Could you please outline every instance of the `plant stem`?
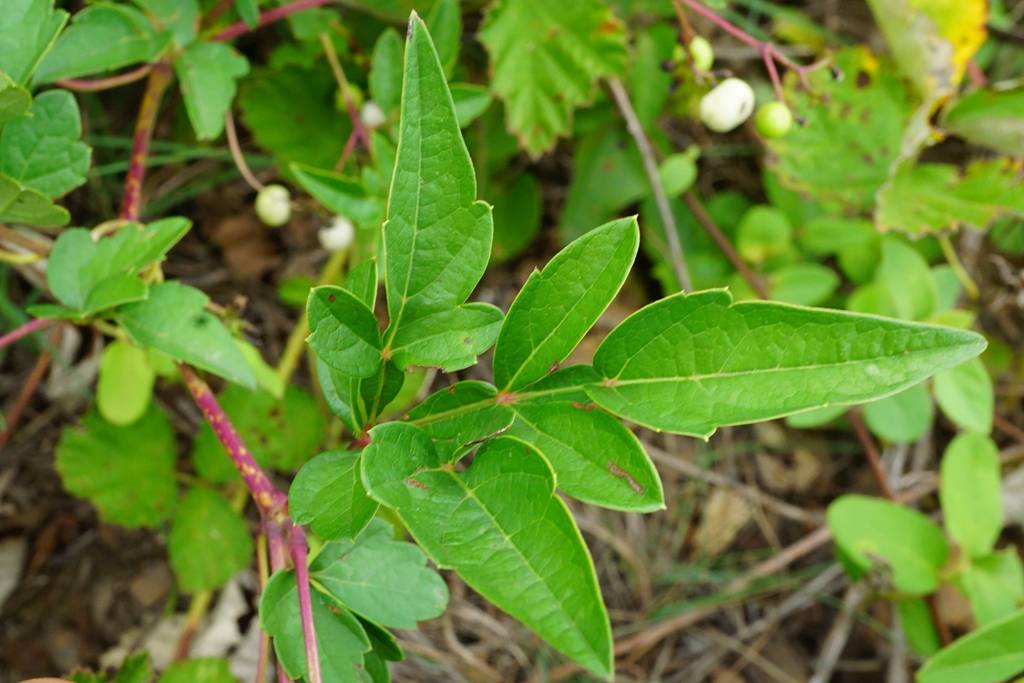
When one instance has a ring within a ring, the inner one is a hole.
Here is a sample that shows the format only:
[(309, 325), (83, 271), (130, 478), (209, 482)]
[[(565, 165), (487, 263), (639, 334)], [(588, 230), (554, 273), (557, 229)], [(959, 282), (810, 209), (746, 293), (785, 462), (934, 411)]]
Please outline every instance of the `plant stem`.
[(286, 519), (287, 496), (275, 487), (262, 469), (255, 461), (228, 417), (225, 413), (208, 385), (191, 367), (183, 363), (179, 363), (178, 368), (192, 397), (240, 473), (264, 519), (280, 524)]
[(251, 29), (243, 20), (233, 24), (214, 36), (212, 40), (221, 41), (227, 41), (282, 19), (299, 11), (332, 3), (337, 0), (295, 0), (290, 3), (261, 13), (258, 24)]
[(0, 349), (5, 347), (28, 335), (41, 330), (57, 322), (55, 319), (40, 318), (38, 319), (32, 319), (0, 337)]
[(307, 683), (322, 683), (322, 678), (312, 609), (308, 565), (308, 545), (304, 529), (296, 525), (291, 528), (289, 547), (294, 568), (295, 568), (307, 665)]
[(680, 286), (685, 291), (693, 290), (675, 220), (660, 178), (653, 148), (638, 118), (627, 93), (621, 82), (613, 77), (608, 83), (613, 97), (626, 122), (627, 128), (634, 140), (640, 153), (646, 174), (648, 178), (666, 237), (668, 243), (673, 271)]
[(238, 140), (236, 128), (234, 122), (233, 116), (229, 108), (225, 113), (225, 133), (231, 155), (237, 169), (245, 181), (254, 191), (258, 192), (264, 189), (264, 185), (252, 172), (246, 161)]
[(723, 234), (705, 208), (695, 192), (691, 189), (685, 192), (683, 196), (686, 203), (701, 225), (741, 276), (760, 299), (769, 299), (769, 293), (762, 280), (749, 268), (736, 251), (727, 237)]
[(52, 361), (52, 357), (49, 351), (44, 350), (38, 357), (34, 366), (23, 384), (20, 392), (10, 408), (6, 410), (5, 415), (6, 424), (5, 428), (0, 434), (0, 449), (4, 448), (13, 436), (21, 417), (37, 389)]
[(846, 416), (864, 450), (876, 482), (886, 498), (895, 501), (897, 497), (889, 484), (878, 450), (866, 427), (860, 414), (855, 408), (847, 411)]
[(153, 68), (153, 64), (145, 64), (126, 72), (105, 78), (91, 79), (63, 79), (56, 81), (57, 85), (66, 89), (81, 92), (93, 92), (106, 90), (129, 84), (145, 78)]
[(969, 298), (976, 301), (979, 297), (980, 293), (977, 285), (966, 270), (959, 258), (955, 248), (948, 235), (938, 235), (938, 241), (944, 256), (948, 264), (951, 268), (963, 287)]
[(142, 199), (142, 186), (145, 175), (147, 158), (161, 98), (171, 82), (172, 74), (170, 65), (165, 62), (157, 62), (151, 70), (140, 107), (136, 124), (128, 174), (126, 178), (121, 218), (134, 221), (138, 220), (141, 211)]
[(356, 109), (348, 81), (334, 47), (327, 33), (321, 33), (319, 37), (333, 74), (341, 92), (346, 109), (353, 128), (353, 134), (356, 143), (361, 142), (366, 150), (372, 150), (369, 136)]

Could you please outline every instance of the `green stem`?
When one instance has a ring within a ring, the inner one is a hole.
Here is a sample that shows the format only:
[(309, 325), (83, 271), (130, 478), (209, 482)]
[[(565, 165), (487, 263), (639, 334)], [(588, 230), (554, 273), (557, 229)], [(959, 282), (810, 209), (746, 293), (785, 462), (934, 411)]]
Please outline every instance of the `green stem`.
[(948, 235), (940, 235), (938, 239), (940, 246), (948, 264), (964, 288), (971, 300), (978, 300), (980, 293), (977, 285), (968, 273), (961, 262), (954, 246)]

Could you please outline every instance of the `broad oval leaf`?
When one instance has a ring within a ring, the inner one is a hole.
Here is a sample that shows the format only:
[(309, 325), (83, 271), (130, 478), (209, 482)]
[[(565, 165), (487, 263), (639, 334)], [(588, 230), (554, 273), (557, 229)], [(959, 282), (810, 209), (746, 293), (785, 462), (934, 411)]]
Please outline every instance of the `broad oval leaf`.
[(218, 588), (251, 563), (253, 551), (252, 538), (244, 518), (219, 494), (206, 488), (195, 487), (189, 491), (179, 505), (167, 540), (170, 562), (182, 590), (189, 592)]
[(858, 403), (892, 394), (918, 382), (937, 371), (979, 354), (985, 346), (984, 338), (972, 332), (842, 312), (757, 301), (733, 303), (728, 291), (715, 290), (669, 297), (649, 305), (629, 317), (610, 333), (595, 353), (594, 367), (603, 379), (586, 390), (596, 402), (614, 414), (650, 428), (707, 438), (717, 427), (770, 419), (814, 408)]
[(228, 44), (204, 41), (191, 44), (173, 60), (189, 119), (199, 140), (208, 140), (218, 138), (224, 129), (224, 117), (235, 97), (237, 80), (249, 72), (248, 60)]
[(541, 271), (533, 272), (510, 306), (496, 344), (493, 363), (495, 383), (501, 390), (514, 391), (542, 378), (569, 355), (610, 304), (623, 284), (635, 258), (639, 242), (639, 228), (635, 217), (610, 222), (580, 237), (559, 252)]
[(378, 519), (359, 534), (355, 540), (330, 543), (321, 550), (311, 568), (311, 578), (332, 596), (354, 612), (381, 626), (410, 629), (416, 628), (417, 622), (434, 618), (443, 614), (448, 602), (447, 585), (438, 573), (426, 566), (426, 558), (421, 550), (413, 544), (394, 540), (391, 525)]
[(1024, 602), (1024, 566), (1016, 548), (1012, 547), (980, 557), (973, 558), (955, 583), (970, 601), (976, 622), (980, 627), (1008, 616)]
[(393, 362), (400, 368), (415, 366), (437, 367), (447, 372), (459, 370), (473, 365), (479, 355), (492, 346), (499, 333), (503, 317), (501, 311), (490, 303), (474, 302), (419, 318), (406, 324), (396, 333), (391, 342), (390, 351)]
[(988, 554), (993, 548), (1002, 528), (1003, 516), (1002, 509), (1001, 480), (998, 447), (987, 435), (965, 433), (957, 436), (947, 447), (942, 457), (940, 475), (940, 496), (946, 529), (951, 537), (971, 556), (977, 557)]
[(371, 310), (351, 292), (336, 286), (315, 287), (310, 293), (307, 305), (307, 312), (311, 333), (307, 340), (321, 361), (344, 375), (360, 378), (370, 377), (378, 371), (381, 365), (381, 342), (379, 326)]
[(614, 509), (648, 512), (664, 508), (662, 485), (657, 472), (636, 436), (616, 419), (592, 404), (576, 404), (565, 402), (555, 402), (537, 405), (515, 406), (515, 420), (509, 433), (528, 442), (547, 459), (556, 475), (558, 489), (578, 500)]
[(289, 490), (289, 511), (294, 523), (307, 525), (319, 536), (327, 540), (357, 537), (377, 512), (378, 504), (367, 495), (362, 483), (359, 470), (359, 454), (351, 451), (333, 450), (320, 454), (308, 462), (299, 470)]
[(934, 412), (932, 400), (925, 383), (920, 383), (900, 392), (866, 404), (863, 409), (866, 424), (875, 435), (891, 443), (912, 443), (918, 440), (932, 427)]
[(96, 393), (96, 404), (99, 411), (108, 422), (121, 426), (133, 423), (145, 413), (150, 403), (156, 375), (149, 362), (148, 355), (145, 351), (122, 340), (116, 340), (104, 349), (99, 369)]
[(485, 598), (534, 630), (554, 647), (601, 676), (612, 674), (612, 645), (610, 627), (588, 551), (563, 501), (554, 494), (555, 479), (546, 461), (526, 443), (504, 436), (482, 446), (470, 467), (461, 473), (442, 461), (426, 433), (407, 423), (389, 423), (372, 429), (372, 441), (363, 454), (363, 481), (371, 495), (395, 511), (420, 545), (441, 567), (451, 567)]
[(976, 358), (936, 374), (934, 381), (934, 387), (936, 400), (943, 413), (955, 424), (962, 429), (979, 434), (986, 435), (992, 431), (995, 398), (991, 377), (981, 360)]
[(844, 495), (828, 507), (827, 519), (838, 547), (859, 574), (870, 570), (880, 564), (897, 590), (912, 596), (926, 595), (939, 587), (939, 572), (949, 556), (949, 547), (940, 528), (920, 512), (887, 500), (858, 495)]
[(476, 180), (469, 154), (462, 138), (449, 88), (423, 20), (412, 16), (406, 48), (399, 142), (383, 235), (385, 285), (389, 316), (388, 345), (403, 326), (426, 316), (453, 309), (465, 301), (482, 276), (490, 254), (493, 227), (490, 206), (476, 199)]
[(1024, 609), (979, 629), (957, 640), (930, 659), (918, 673), (917, 678), (918, 683), (997, 683), (1010, 679), (1024, 670), (1024, 650), (1019, 646), (1024, 640)]

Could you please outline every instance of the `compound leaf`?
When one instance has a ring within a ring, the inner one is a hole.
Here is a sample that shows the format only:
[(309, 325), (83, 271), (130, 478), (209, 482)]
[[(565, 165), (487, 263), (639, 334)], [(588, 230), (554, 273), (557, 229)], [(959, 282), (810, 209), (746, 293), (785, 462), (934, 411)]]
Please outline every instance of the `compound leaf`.
[(545, 376), (571, 353), (616, 296), (631, 268), (639, 243), (639, 228), (635, 217), (614, 221), (585, 234), (560, 251), (541, 271), (534, 271), (514, 300), (499, 334), (493, 360), (495, 383), (501, 390), (512, 391), (521, 388)]
[(426, 558), (421, 550), (413, 544), (394, 540), (393, 531), (388, 523), (376, 519), (354, 539), (332, 542), (322, 549), (311, 568), (311, 577), (330, 595), (357, 614), (381, 626), (408, 629), (416, 628), (417, 622), (434, 618), (444, 613), (448, 600), (447, 585), (438, 573), (426, 566)]
[(427, 435), (413, 425), (388, 422), (371, 430), (372, 441), (363, 454), (363, 481), (371, 495), (395, 511), (421, 547), (442, 567), (453, 567), (468, 584), (497, 606), (524, 623), (556, 648), (597, 674), (607, 676), (612, 672), (612, 647), (609, 623), (587, 549), (563, 501), (554, 494), (555, 479), (546, 461), (525, 442), (504, 436), (484, 444), (467, 470), (460, 472), (443, 462)]
[(619, 416), (653, 429), (707, 437), (718, 427), (775, 418), (827, 405), (848, 405), (890, 395), (980, 353), (986, 341), (972, 332), (823, 309), (813, 309), (760, 301), (733, 303), (727, 291), (714, 290), (692, 294), (677, 294), (649, 305), (627, 318), (606, 337), (594, 356), (594, 367), (603, 379), (586, 390), (599, 405)]
[(488, 11), (479, 36), (491, 57), (492, 89), (505, 103), (508, 127), (519, 139), (522, 146), (534, 157), (548, 151), (558, 138), (570, 133), (573, 110), (592, 99), (599, 78), (622, 75), (626, 62), (626, 37), (623, 25), (604, 4), (587, 0), (566, 0), (554, 3), (543, 0), (497, 0)]

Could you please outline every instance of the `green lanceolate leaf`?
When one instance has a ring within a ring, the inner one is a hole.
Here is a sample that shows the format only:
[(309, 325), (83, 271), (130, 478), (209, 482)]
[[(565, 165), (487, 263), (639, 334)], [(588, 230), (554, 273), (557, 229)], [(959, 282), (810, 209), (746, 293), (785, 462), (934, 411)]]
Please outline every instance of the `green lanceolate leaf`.
[(556, 475), (558, 489), (575, 498), (593, 504), (616, 509), (648, 512), (664, 508), (662, 486), (656, 470), (635, 435), (616, 419), (592, 405), (559, 402), (539, 405), (515, 406), (515, 419), (509, 434), (523, 438), (539, 451), (550, 464)]
[(1024, 652), (1019, 645), (1024, 639), (1024, 610), (1020, 610), (1004, 619), (991, 623), (959, 639), (930, 659), (918, 673), (917, 683), (998, 683), (1009, 679), (1024, 670)]
[[(314, 396), (293, 385), (287, 387), (282, 398), (278, 399), (264, 391), (252, 391), (232, 384), (218, 395), (218, 400), (255, 460), (261, 466), (283, 471), (292, 471), (300, 466), (320, 448), (325, 432), (325, 420)], [(195, 439), (192, 454), (193, 462), (198, 473), (204, 478), (219, 483), (239, 480), (239, 475), (229, 455), (209, 425), (205, 422), (200, 427)]]
[(595, 353), (594, 368), (604, 379), (586, 389), (597, 403), (616, 415), (654, 429), (707, 437), (718, 427), (769, 419), (824, 406), (854, 404), (891, 394), (918, 382), (937, 371), (977, 355), (986, 346), (982, 336), (965, 331), (821, 309), (812, 309), (768, 302), (732, 302), (729, 292), (717, 290), (669, 297), (649, 305), (629, 317), (610, 333)]
[(394, 29), (390, 28), (381, 33), (374, 46), (369, 77), (369, 89), (374, 101), (378, 104), (385, 113), (389, 114), (399, 106), (401, 97), (403, 49), (401, 37)]
[(354, 612), (382, 626), (409, 629), (416, 628), (417, 622), (434, 618), (444, 613), (448, 600), (447, 586), (441, 576), (426, 566), (426, 558), (420, 549), (412, 544), (395, 540), (390, 525), (377, 519), (354, 540), (339, 541), (329, 544), (321, 550), (311, 568), (311, 577), (329, 594)]
[(994, 411), (994, 391), (991, 377), (985, 367), (979, 359), (973, 359), (962, 364), (939, 373), (935, 376), (934, 385), (936, 399), (943, 413), (954, 423), (962, 429), (979, 434), (986, 435), (992, 430)]
[(81, 316), (88, 316), (123, 303), (145, 299), (147, 287), (137, 274), (143, 267), (159, 259), (187, 233), (192, 224), (184, 218), (168, 218), (144, 226), (134, 223), (122, 227), (112, 236), (95, 240), (88, 230), (78, 228), (64, 231), (58, 238), (50, 255), (50, 266), (47, 270), (47, 283), (58, 300)]
[(639, 243), (639, 227), (634, 217), (611, 222), (580, 237), (558, 253), (541, 271), (532, 273), (510, 307), (496, 345), (493, 364), (496, 386), (507, 391), (517, 390), (545, 376), (571, 353), (618, 293), (632, 265)]
[(392, 360), (401, 368), (416, 366), (437, 367), (445, 371), (455, 371), (475, 364), (477, 356), (492, 346), (499, 333), (503, 317), (499, 308), (485, 303), (468, 303), (451, 309), (419, 318), (406, 324), (395, 334), (390, 347)]
[(2, 13), (0, 13), (0, 35), (3, 39), (0, 43), (0, 71), (4, 72), (16, 83), (23, 85), (27, 83), (40, 62), (53, 45), (69, 16), (64, 10), (53, 10), (54, 0), (5, 0)]
[(1000, 469), (998, 447), (987, 435), (973, 434), (960, 434), (950, 443), (942, 456), (940, 482), (940, 496), (946, 528), (949, 534), (970, 556), (977, 557), (989, 553), (993, 548), (1001, 530), (1003, 520), (1001, 500)]
[(176, 449), (173, 431), (165, 415), (152, 405), (145, 414), (131, 425), (120, 427), (112, 425), (93, 412), (86, 416), (80, 428), (71, 427), (63, 429), (56, 453), (56, 465), (64, 486), (69, 492), (88, 499), (95, 504), (102, 520), (128, 527), (155, 526), (167, 519), (174, 505), (176, 494), (174, 471)]
[(468, 380), (453, 384), (433, 394), (409, 412), (408, 418), (422, 429), (434, 442), (435, 447), (444, 460), (453, 460), (467, 445), (499, 435), (513, 423), (514, 415), (510, 406), (498, 404), (496, 388), (484, 382)]
[(303, 164), (293, 163), (290, 168), (299, 184), (329, 210), (359, 223), (367, 224), (379, 219), (383, 212), (383, 207), (380, 198), (368, 194), (363, 184), (358, 180), (330, 171), (314, 168)]
[(38, 191), (24, 186), (16, 180), (0, 172), (0, 222), (19, 223), (43, 227), (58, 227), (67, 224), (71, 216), (64, 208), (54, 205), (49, 197)]
[(311, 333), (308, 339), (310, 345), (324, 363), (346, 376), (365, 378), (374, 375), (381, 366), (381, 342), (379, 326), (372, 312), (362, 301), (349, 291), (335, 286), (315, 287), (310, 293), (307, 305), (307, 311)]
[(117, 316), (130, 337), (138, 344), (156, 349), (175, 359), (208, 371), (248, 388), (255, 388), (255, 378), (245, 358), (220, 320), (204, 309), (210, 300), (202, 291), (175, 282), (166, 282), (150, 286), (148, 297), (143, 301), (122, 305), (117, 311)]
[[(312, 591), (312, 609), (323, 680), (341, 683), (363, 683), (364, 654), (370, 651), (371, 643), (361, 624), (350, 612), (339, 605), (326, 602), (327, 598), (318, 591)], [(293, 571), (281, 571), (271, 577), (260, 598), (259, 614), (261, 627), (273, 638), (275, 652), (280, 663), (290, 678), (297, 679), (307, 676), (307, 667), (296, 582)]]
[(939, 572), (949, 556), (949, 548), (942, 532), (929, 518), (914, 510), (886, 500), (857, 495), (844, 495), (829, 506), (827, 516), (829, 525), (844, 559), (857, 576), (879, 565), (896, 589), (909, 595), (924, 595), (937, 589), (939, 584)]
[(109, 422), (116, 425), (128, 425), (140, 418), (145, 412), (150, 402), (156, 375), (149, 362), (146, 351), (121, 340), (115, 340), (104, 349), (99, 369), (96, 396), (96, 405), (101, 415)]
[(554, 3), (543, 0), (500, 0), (490, 5), (480, 37), (490, 55), (493, 75), (492, 89), (505, 103), (509, 130), (516, 134), (522, 145), (531, 155), (536, 156), (550, 149), (558, 138), (570, 132), (573, 111), (593, 97), (597, 80), (603, 77), (621, 75), (626, 65), (625, 32), (623, 26), (603, 4), (584, 0), (566, 0)]
[(82, 131), (79, 110), (75, 98), (69, 91), (51, 90), (38, 95), (33, 102), (31, 116), (6, 125), (0, 134), (0, 171), (29, 187), (55, 198), (63, 195), (85, 182), (91, 159), (91, 148), (80, 140)]
[(223, 43), (211, 42), (199, 42), (191, 45), (175, 59), (174, 65), (189, 118), (198, 138), (204, 140), (217, 138), (224, 129), (224, 114), (230, 107), (235, 95), (237, 80), (248, 73), (249, 67), (247, 59), (230, 46)]
[(412, 17), (405, 59), (405, 77), (402, 98), (401, 126), (396, 164), (389, 198), (387, 221), (383, 231), (385, 284), (390, 325), (385, 339), (388, 346), (404, 326), (422, 318), (456, 308), (466, 300), (484, 272), (491, 250), (492, 228), (490, 206), (476, 199), (476, 181), (469, 155), (461, 136), (446, 79), (426, 29), (419, 17)]
[(0, 126), (20, 118), (25, 115), (32, 103), (32, 97), (28, 90), (16, 83), (4, 72), (0, 70)]
[(192, 592), (220, 587), (251, 562), (253, 550), (252, 538), (245, 521), (220, 494), (198, 487), (190, 490), (179, 504), (168, 538), (168, 550), (171, 564), (182, 590)]
[(317, 535), (326, 540), (347, 539), (355, 538), (366, 526), (377, 512), (378, 504), (368, 496), (363, 486), (359, 469), (359, 454), (355, 452), (335, 450), (320, 454), (305, 464), (296, 476), (289, 490), (289, 511), (295, 523), (309, 526)]
[(169, 45), (172, 37), (170, 33), (158, 33), (143, 13), (131, 7), (107, 2), (101, 2), (89, 6), (75, 15), (69, 27), (63, 33), (35, 72), (35, 82), (42, 83), (100, 73), (136, 63), (152, 61)]
[(372, 441), (363, 454), (363, 481), (371, 495), (397, 513), (419, 544), (440, 566), (455, 569), (468, 584), (501, 609), (526, 624), (557, 649), (600, 675), (611, 675), (612, 647), (609, 624), (588, 552), (564, 503), (554, 493), (554, 477), (544, 458), (524, 442), (504, 436), (482, 446), (469, 469), (459, 473), (443, 462), (427, 435), (412, 424), (388, 423), (371, 430)]

